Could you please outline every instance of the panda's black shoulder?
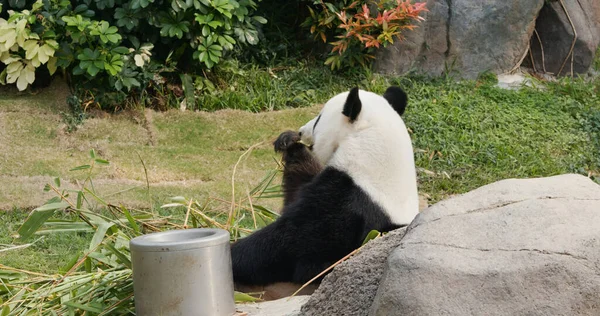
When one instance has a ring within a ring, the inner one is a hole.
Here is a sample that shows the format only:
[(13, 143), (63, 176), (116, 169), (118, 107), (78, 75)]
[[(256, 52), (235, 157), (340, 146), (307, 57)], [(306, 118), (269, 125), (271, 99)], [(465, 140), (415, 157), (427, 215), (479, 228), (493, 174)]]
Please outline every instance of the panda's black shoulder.
[[(293, 217), (315, 216), (319, 218), (324, 227), (339, 227), (345, 230), (343, 226), (352, 220), (358, 220), (361, 227), (372, 227), (381, 231), (386, 231), (396, 228), (384, 211), (366, 191), (359, 187), (351, 176), (346, 172), (330, 166), (324, 169), (315, 179), (302, 188), (297, 201), (291, 205), (283, 212), (295, 214)], [(362, 235), (362, 232), (357, 235)]]

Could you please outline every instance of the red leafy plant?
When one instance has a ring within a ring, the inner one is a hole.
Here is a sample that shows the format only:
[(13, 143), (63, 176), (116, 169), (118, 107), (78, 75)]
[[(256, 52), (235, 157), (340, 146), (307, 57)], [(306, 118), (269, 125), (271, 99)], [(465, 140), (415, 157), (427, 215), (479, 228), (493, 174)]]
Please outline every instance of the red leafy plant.
[[(324, 63), (330, 65), (333, 70), (348, 66), (352, 67), (358, 64), (365, 66), (374, 58), (374, 50), (394, 43), (394, 39), (404, 40), (403, 31), (412, 30), (417, 27), (416, 23), (425, 20), (420, 14), (426, 10), (426, 2), (414, 3), (409, 0), (387, 0), (371, 1), (359, 0), (351, 2), (342, 0), (328, 2), (321, 0), (312, 2), (323, 10), (317, 12), (309, 7), (310, 17), (305, 21), (304, 26), (310, 26), (310, 32), (325, 42), (332, 45), (330, 56)], [(330, 41), (333, 36), (336, 40)]]

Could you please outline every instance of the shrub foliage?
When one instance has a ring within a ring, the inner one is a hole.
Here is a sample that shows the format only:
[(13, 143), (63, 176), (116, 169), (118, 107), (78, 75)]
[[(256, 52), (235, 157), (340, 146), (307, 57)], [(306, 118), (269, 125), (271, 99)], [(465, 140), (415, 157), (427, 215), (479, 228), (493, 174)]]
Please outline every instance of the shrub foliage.
[[(222, 89), (220, 74), (238, 72), (234, 58), (258, 54), (259, 60), (266, 56), (288, 56), (280, 49), (299, 50), (298, 46), (290, 45), (288, 37), (298, 37), (298, 29), (331, 46), (328, 58), (323, 61), (333, 69), (370, 65), (375, 50), (402, 38), (403, 32), (414, 28), (425, 8), (425, 3), (414, 4), (409, 0), (296, 0), (279, 4), (266, 1), (257, 14), (259, 0), (10, 0), (0, 7), (0, 84), (15, 84), (19, 90), (25, 90), (42, 76), (51, 76), (58, 72), (64, 74), (76, 91), (77, 108), (86, 109), (91, 103), (105, 108), (117, 108), (139, 103), (164, 109), (166, 103), (181, 104), (193, 109), (200, 101), (195, 94), (208, 92), (216, 95), (216, 90)], [(268, 21), (260, 15), (269, 16), (277, 21), (262, 33), (262, 25)], [(291, 15), (281, 16), (282, 8), (292, 8)], [(251, 49), (259, 40), (263, 41), (262, 45)], [(211, 71), (217, 66), (224, 71)], [(307, 46), (318, 47), (313, 41)]]
[(393, 43), (396, 38), (402, 39), (402, 32), (416, 28), (415, 22), (422, 21), (421, 12), (426, 11), (425, 2), (412, 4), (410, 0), (380, 0), (376, 1), (370, 0), (358, 0), (354, 1), (344, 0), (327, 1), (319, 0), (312, 0), (315, 9), (309, 7), (310, 15), (302, 25), (310, 28), (310, 32), (317, 38), (332, 46), (330, 56), (325, 62), (334, 69), (348, 66), (352, 67), (358, 65), (366, 66), (374, 57), (373, 52), (381, 46), (386, 46)]
[(212, 68), (236, 48), (258, 43), (258, 26), (267, 22), (264, 18), (254, 15), (257, 3), (251, 0), (39, 0), (34, 2), (25, 0), (10, 1), (0, 14), (0, 60), (5, 66), (0, 77), (1, 83), (14, 83), (22, 91), (35, 81), (37, 69), (44, 68), (52, 74), (58, 70), (63, 71), (78, 83), (89, 83), (87, 87), (102, 87), (119, 91), (130, 91), (134, 88), (146, 87), (153, 79), (155, 84), (161, 81), (155, 74), (175, 69), (164, 66), (169, 64), (185, 71), (199, 71)]

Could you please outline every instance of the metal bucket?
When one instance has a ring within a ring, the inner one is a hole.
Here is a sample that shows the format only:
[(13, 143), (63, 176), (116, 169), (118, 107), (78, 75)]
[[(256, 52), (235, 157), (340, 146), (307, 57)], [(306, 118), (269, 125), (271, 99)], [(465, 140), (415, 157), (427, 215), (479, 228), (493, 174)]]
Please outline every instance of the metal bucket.
[(130, 247), (132, 260), (136, 314), (140, 316), (153, 315), (229, 316), (235, 313), (235, 309), (229, 235), (227, 231), (219, 229), (190, 229), (186, 230), (176, 230), (150, 234), (137, 237), (130, 241)]

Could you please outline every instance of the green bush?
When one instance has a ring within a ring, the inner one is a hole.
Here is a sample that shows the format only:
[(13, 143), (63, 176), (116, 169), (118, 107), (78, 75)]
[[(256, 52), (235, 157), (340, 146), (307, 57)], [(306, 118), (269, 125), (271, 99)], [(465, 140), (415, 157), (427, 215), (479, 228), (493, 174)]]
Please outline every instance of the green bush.
[(51, 75), (59, 70), (72, 77), (72, 82), (76, 82), (94, 94), (117, 91), (121, 97), (127, 96), (134, 89), (163, 84), (165, 80), (160, 74), (180, 72), (200, 72), (210, 69), (230, 55), (234, 50), (257, 43), (260, 24), (267, 23), (263, 17), (253, 15), (258, 4), (251, 0), (41, 0), (33, 2), (26, 0), (12, 0), (0, 10), (0, 60), (5, 66), (0, 75), (0, 83), (5, 84), (16, 84), (19, 90), (23, 90), (33, 83), (40, 69), (47, 69)]

